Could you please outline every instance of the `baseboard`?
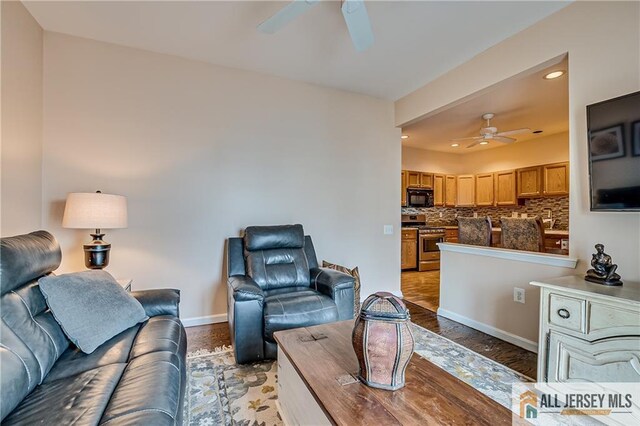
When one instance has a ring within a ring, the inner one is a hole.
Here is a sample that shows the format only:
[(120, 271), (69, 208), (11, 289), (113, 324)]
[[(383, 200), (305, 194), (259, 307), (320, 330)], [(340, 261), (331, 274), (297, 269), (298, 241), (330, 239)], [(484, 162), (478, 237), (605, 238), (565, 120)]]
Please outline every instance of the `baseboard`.
[(438, 308), (437, 314), (444, 317), (465, 325), (515, 345), (535, 353), (538, 353), (538, 346), (537, 342), (534, 342), (516, 335), (483, 323), (474, 320), (442, 308)]
[(216, 315), (212, 315), (197, 317), (187, 318), (181, 319), (181, 321), (185, 327), (190, 327), (203, 325), (216, 323), (227, 322), (227, 314), (218, 314)]

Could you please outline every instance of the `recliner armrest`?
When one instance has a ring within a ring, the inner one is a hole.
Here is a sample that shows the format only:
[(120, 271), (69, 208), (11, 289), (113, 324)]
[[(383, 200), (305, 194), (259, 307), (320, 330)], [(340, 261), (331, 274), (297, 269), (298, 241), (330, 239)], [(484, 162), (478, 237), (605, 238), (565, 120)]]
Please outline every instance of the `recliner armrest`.
[(340, 290), (353, 289), (355, 281), (354, 277), (344, 273), (328, 268), (312, 268), (310, 271), (312, 284), (317, 291), (331, 296), (335, 291)]
[(327, 295), (333, 299), (338, 309), (338, 320), (346, 320), (354, 317), (354, 292), (355, 278), (349, 275), (329, 268), (312, 268), (310, 271), (311, 285), (319, 292)]
[(250, 277), (242, 275), (228, 277), (228, 284), (233, 293), (234, 300), (239, 301), (246, 301), (255, 300), (262, 301), (264, 298), (264, 294), (261, 288)]
[(145, 310), (147, 316), (152, 317), (162, 315), (171, 315), (179, 318), (180, 289), (153, 289), (151, 290), (134, 291), (130, 294), (139, 301)]

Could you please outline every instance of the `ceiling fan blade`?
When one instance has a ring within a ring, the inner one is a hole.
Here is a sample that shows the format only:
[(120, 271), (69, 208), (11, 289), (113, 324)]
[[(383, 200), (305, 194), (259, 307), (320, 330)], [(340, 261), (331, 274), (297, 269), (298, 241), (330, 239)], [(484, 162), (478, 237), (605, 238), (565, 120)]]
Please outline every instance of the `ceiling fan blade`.
[(456, 142), (470, 140), (481, 140), (485, 138), (482, 136), (477, 136), (475, 137), (466, 137), (462, 138), (450, 139), (451, 142)]
[(477, 140), (469, 145), (466, 146), (466, 148), (471, 148), (475, 146), (480, 144), (480, 143), (483, 139), (484, 138), (479, 138), (481, 139)]
[(493, 140), (504, 143), (512, 143), (516, 141), (516, 139), (502, 136), (497, 136), (497, 135), (490, 138)]
[(368, 14), (363, 0), (343, 0), (341, 8), (350, 35), (353, 43), (356, 49), (361, 52), (369, 48), (374, 43), (374, 38)]
[(316, 4), (320, 0), (294, 0), (265, 21), (258, 25), (258, 30), (264, 33), (272, 34), (284, 27), (290, 22), (305, 12)]
[(501, 132), (497, 133), (496, 136), (507, 136), (520, 134), (527, 133), (531, 131), (531, 129), (527, 128), (521, 128), (523, 129), (519, 129)]

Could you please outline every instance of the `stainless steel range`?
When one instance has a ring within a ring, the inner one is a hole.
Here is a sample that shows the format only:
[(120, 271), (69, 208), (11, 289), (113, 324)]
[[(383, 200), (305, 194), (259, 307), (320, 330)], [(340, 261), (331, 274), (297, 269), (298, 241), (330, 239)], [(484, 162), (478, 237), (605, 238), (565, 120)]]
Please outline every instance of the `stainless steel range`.
[(426, 222), (426, 216), (422, 214), (416, 215), (402, 215), (402, 227), (413, 227), (418, 229), (417, 253), (418, 259), (418, 271), (440, 270), (440, 252), (437, 243), (444, 241), (445, 233), (444, 228), (428, 226)]

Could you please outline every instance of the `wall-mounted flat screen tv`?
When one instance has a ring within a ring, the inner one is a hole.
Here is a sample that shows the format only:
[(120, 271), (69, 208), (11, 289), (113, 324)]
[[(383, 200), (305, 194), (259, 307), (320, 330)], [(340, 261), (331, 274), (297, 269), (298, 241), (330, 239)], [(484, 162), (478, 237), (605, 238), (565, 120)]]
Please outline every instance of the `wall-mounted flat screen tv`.
[(588, 134), (588, 150), (589, 154), (591, 211), (640, 211), (640, 91), (630, 94), (587, 106)]

